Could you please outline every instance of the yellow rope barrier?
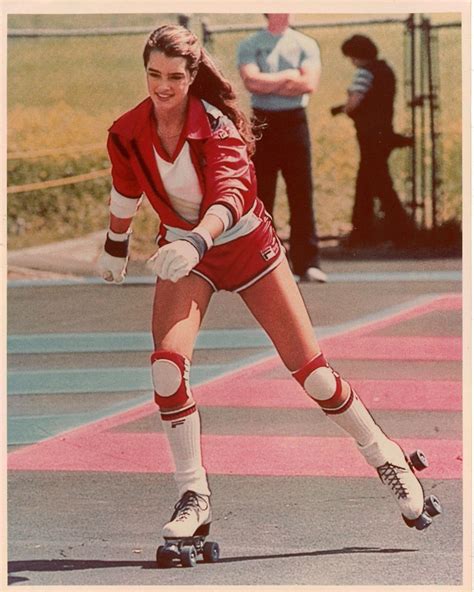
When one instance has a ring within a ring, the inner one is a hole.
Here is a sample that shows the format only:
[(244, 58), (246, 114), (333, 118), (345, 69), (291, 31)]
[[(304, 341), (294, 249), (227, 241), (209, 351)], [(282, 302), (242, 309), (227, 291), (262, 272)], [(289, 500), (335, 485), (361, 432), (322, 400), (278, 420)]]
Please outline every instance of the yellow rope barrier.
[(41, 182), (32, 183), (18, 186), (11, 186), (7, 188), (7, 194), (14, 194), (39, 190), (82, 182), (96, 179), (110, 175), (110, 168), (106, 169), (104, 169), (83, 174), (69, 177)]

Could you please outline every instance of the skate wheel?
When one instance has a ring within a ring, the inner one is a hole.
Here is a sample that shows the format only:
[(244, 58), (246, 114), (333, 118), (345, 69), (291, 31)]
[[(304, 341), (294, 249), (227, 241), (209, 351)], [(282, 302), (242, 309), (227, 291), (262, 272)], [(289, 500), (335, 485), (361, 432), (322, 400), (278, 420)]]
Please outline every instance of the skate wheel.
[(183, 567), (194, 567), (197, 562), (197, 555), (195, 547), (191, 545), (187, 545), (182, 547), (180, 555), (181, 561)]
[(156, 554), (156, 558), (157, 564), (159, 568), (166, 568), (170, 566), (170, 559), (169, 555), (166, 550), (166, 546), (160, 545), (157, 550)]
[(425, 499), (425, 509), (429, 516), (434, 517), (442, 513), (442, 507), (440, 501), (435, 495), (431, 495)]
[(205, 542), (203, 549), (203, 558), (205, 562), (209, 563), (213, 563), (219, 561), (220, 551), (218, 543), (214, 542)]
[(411, 463), (416, 470), (421, 471), (427, 468), (429, 465), (427, 458), (421, 450), (416, 450), (410, 454), (409, 458)]

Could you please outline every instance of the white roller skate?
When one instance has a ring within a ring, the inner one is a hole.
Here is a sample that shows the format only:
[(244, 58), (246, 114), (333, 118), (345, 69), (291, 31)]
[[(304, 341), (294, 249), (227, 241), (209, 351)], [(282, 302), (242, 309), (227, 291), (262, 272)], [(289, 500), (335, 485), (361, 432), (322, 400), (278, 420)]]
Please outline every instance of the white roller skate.
[(166, 543), (158, 548), (156, 558), (159, 567), (169, 567), (180, 562), (185, 567), (192, 567), (196, 565), (198, 555), (202, 555), (205, 562), (216, 562), (219, 558), (219, 547), (217, 543), (211, 542), (204, 542), (210, 531), (211, 517), (211, 510), (208, 496), (198, 494), (192, 491), (186, 491), (176, 505), (170, 521), (163, 526), (162, 533)]
[(432, 495), (425, 498), (423, 488), (421, 484), (415, 475), (414, 470), (421, 471), (428, 466), (427, 459), (421, 451), (417, 450), (407, 457), (399, 445), (387, 438), (379, 440), (364, 446), (359, 446), (359, 449), (369, 464), (375, 468), (382, 483), (386, 485), (400, 508), (404, 522), (410, 527), (414, 527), (418, 530), (422, 530), (428, 527), (432, 522), (432, 518), (440, 514), (442, 510), (441, 505), (437, 497)]

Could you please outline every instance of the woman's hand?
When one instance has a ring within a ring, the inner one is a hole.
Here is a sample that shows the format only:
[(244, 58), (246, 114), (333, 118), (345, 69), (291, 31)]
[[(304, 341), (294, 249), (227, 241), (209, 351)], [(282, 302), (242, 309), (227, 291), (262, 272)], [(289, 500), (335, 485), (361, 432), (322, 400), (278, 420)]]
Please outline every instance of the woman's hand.
[(201, 227), (187, 233), (183, 238), (167, 244), (160, 248), (157, 253), (148, 260), (148, 264), (152, 271), (159, 277), (164, 280), (168, 280), (175, 282), (188, 275), (193, 268), (198, 264), (208, 250), (213, 244), (213, 240), (210, 232), (205, 228)]
[(129, 257), (128, 253), (129, 237), (129, 233), (115, 233), (109, 230), (106, 240), (103, 251), (99, 259), (98, 265), (100, 274), (105, 281), (118, 284), (122, 283), (126, 275), (127, 266)]
[(153, 273), (164, 280), (168, 280), (175, 282), (188, 275), (193, 268), (199, 263), (200, 259), (199, 253), (195, 246), (186, 240), (177, 240), (162, 247), (148, 260), (148, 264)]

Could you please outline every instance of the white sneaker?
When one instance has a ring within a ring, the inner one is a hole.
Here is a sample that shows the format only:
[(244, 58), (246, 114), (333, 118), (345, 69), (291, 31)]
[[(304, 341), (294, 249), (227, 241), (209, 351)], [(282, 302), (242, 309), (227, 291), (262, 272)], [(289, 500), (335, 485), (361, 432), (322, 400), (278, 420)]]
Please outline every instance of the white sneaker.
[(185, 538), (194, 536), (198, 530), (202, 531), (207, 530), (208, 533), (211, 520), (211, 510), (208, 496), (198, 494), (192, 491), (186, 491), (181, 498), (175, 505), (175, 510), (169, 522), (165, 524), (162, 530), (162, 535), (165, 539), (174, 538)]
[(314, 282), (325, 283), (329, 280), (327, 274), (317, 267), (310, 267), (306, 270), (305, 274), (300, 277), (300, 281)]
[(387, 487), (397, 503), (403, 516), (410, 521), (418, 519), (424, 513), (424, 494), (423, 489), (400, 446), (387, 438), (380, 441), (375, 441), (363, 447), (359, 446), (359, 449), (369, 464), (375, 468), (383, 484)]

